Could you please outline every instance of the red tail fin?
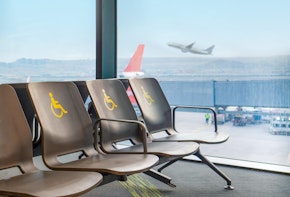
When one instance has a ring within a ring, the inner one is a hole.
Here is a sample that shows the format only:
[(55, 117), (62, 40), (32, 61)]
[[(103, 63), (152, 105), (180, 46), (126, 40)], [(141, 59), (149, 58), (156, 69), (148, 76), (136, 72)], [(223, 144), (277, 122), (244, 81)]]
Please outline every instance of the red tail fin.
[(133, 93), (130, 86), (129, 86), (126, 91), (129, 98), (132, 104), (136, 104), (137, 103)]
[(125, 68), (124, 72), (140, 72), (141, 70), (142, 59), (144, 48), (144, 44), (139, 44), (137, 49), (134, 54), (126, 68)]
[[(139, 76), (142, 72), (141, 71), (142, 59), (144, 48), (144, 44), (139, 44), (136, 50), (129, 63), (123, 72), (124, 76), (126, 76), (125, 73), (127, 73), (127, 75), (131, 75), (131, 74), (128, 73), (132, 73), (132, 77), (133, 76), (136, 76), (136, 73), (139, 73)], [(133, 105), (137, 104), (136, 100), (130, 87), (131, 86), (129, 86), (126, 91), (127, 91), (127, 94), (130, 100)]]

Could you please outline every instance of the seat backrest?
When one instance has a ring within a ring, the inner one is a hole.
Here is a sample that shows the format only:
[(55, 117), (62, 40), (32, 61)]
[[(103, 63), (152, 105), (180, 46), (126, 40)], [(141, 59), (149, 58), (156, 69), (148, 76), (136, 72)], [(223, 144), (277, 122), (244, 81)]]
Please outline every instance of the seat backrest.
[(33, 140), (33, 156), (37, 156), (41, 154), (40, 139), (40, 129), (39, 129), (37, 121), (35, 119), (35, 113), (34, 113), (32, 104), (27, 91), (27, 83), (12, 83), (8, 85), (10, 85), (13, 87), (16, 92), (17, 95), (25, 115), (31, 131)]
[(152, 78), (132, 78), (128, 80), (139, 107), (142, 113), (142, 116), (149, 132), (152, 133), (165, 130), (172, 127), (172, 120), (171, 109), (169, 104), (161, 88), (159, 83), (156, 79)]
[[(87, 81), (87, 86), (96, 111), (98, 117), (101, 118), (119, 119), (134, 120), (134, 121), (138, 120), (137, 116), (131, 103), (126, 93), (126, 91), (121, 81), (114, 79), (99, 79)], [(120, 122), (102, 121), (101, 124), (101, 147), (105, 149), (106, 151), (113, 150), (113, 144), (125, 140), (130, 140), (134, 143), (141, 143), (141, 134), (138, 125), (136, 124)]]
[(55, 161), (57, 156), (63, 155), (75, 152), (82, 151), (88, 153), (94, 149), (93, 142), (93, 128), (91, 120), (86, 110), (81, 96), (76, 85), (72, 82), (37, 82), (28, 84), (28, 90), (38, 119), (42, 129), (42, 149), (44, 160), (48, 165), (56, 165)]
[(87, 99), (89, 94), (86, 87), (86, 82), (84, 81), (73, 81), (76, 85), (84, 102), (86, 102)]
[(1, 151), (0, 156), (0, 169), (15, 167), (19, 167), (22, 172), (28, 172), (35, 169), (32, 159), (32, 138), (29, 126), (26, 119), (20, 103), (18, 99), (17, 95), (14, 89), (10, 85), (4, 84), (0, 86), (0, 148)]

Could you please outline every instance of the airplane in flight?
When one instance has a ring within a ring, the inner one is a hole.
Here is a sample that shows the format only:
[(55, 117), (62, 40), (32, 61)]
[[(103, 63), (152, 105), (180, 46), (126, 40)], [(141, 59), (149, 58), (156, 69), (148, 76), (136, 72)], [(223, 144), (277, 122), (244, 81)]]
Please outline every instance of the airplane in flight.
[(141, 71), (142, 61), (143, 54), (144, 50), (144, 44), (139, 44), (135, 52), (126, 68), (123, 71), (120, 75), (121, 78), (129, 78), (133, 77), (142, 76), (144, 75), (144, 72)]
[(195, 42), (187, 45), (185, 45), (178, 43), (172, 42), (168, 42), (167, 45), (171, 47), (179, 49), (184, 53), (188, 52), (196, 54), (207, 55), (211, 55), (213, 50), (215, 46), (216, 45), (213, 45), (206, 49), (201, 49), (195, 48), (192, 46), (196, 43)]

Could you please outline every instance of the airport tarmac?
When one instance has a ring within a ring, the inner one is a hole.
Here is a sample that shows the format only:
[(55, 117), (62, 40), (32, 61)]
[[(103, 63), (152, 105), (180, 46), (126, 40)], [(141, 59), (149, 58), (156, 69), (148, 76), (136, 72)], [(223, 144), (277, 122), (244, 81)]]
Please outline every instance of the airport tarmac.
[[(233, 126), (233, 122), (227, 122), (224, 124), (218, 124), (218, 131), (230, 133), (230, 137), (227, 141), (221, 144), (207, 145), (209, 144), (201, 144), (201, 150), (203, 154), (209, 156), (256, 162), (263, 163), (286, 166), (290, 167), (290, 136), (274, 135), (269, 133), (269, 123), (253, 124), (248, 124), (245, 126)], [(206, 124), (205, 121), (204, 113), (200, 113), (178, 112), (176, 116), (176, 127), (179, 132), (201, 132), (209, 130), (214, 130), (214, 126), (211, 124)]]

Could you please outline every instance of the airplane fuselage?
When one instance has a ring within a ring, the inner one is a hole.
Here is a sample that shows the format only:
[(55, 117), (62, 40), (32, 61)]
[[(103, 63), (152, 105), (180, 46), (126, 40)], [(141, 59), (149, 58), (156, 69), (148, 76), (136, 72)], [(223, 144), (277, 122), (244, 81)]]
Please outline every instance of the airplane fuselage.
[(144, 72), (122, 72), (120, 75), (121, 78), (130, 78), (134, 77), (143, 76), (144, 74)]

